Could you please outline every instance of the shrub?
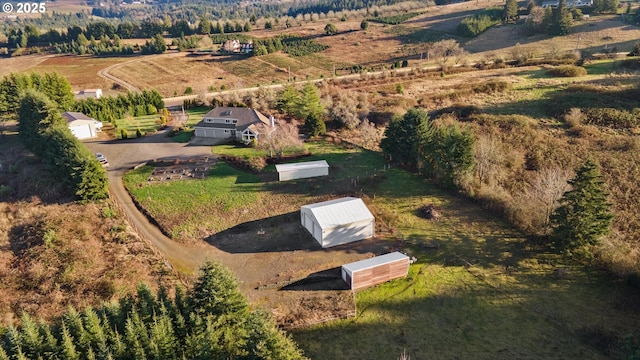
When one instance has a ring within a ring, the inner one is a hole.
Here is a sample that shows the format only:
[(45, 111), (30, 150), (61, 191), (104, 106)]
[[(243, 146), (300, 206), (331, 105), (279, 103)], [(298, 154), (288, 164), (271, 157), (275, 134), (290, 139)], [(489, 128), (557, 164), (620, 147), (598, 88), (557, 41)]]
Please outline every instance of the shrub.
[(266, 167), (267, 163), (264, 157), (260, 157), (256, 156), (257, 157), (252, 157), (247, 160), (247, 162), (252, 171), (256, 172), (260, 172), (261, 171)]
[(142, 133), (139, 127), (138, 129), (137, 127), (136, 132), (136, 137), (138, 138), (142, 137), (143, 134)]
[(128, 133), (126, 129), (121, 129), (120, 133), (121, 137), (121, 139), (127, 139), (128, 137)]
[(569, 65), (562, 65), (551, 69), (547, 71), (550, 75), (558, 77), (578, 77), (587, 75), (587, 72), (585, 68), (579, 66)]
[(637, 126), (638, 122), (638, 116), (640, 111), (631, 112), (614, 108), (589, 108), (584, 110), (584, 114), (586, 118), (585, 123), (616, 128), (631, 128)]
[(640, 43), (635, 43), (633, 50), (626, 56), (640, 56)]

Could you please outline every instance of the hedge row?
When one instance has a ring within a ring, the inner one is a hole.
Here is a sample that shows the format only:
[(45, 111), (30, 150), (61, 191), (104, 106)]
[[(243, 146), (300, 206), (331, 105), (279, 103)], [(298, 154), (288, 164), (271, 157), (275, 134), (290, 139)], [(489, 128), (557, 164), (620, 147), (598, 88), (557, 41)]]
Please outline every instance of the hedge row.
[(20, 101), (18, 110), (19, 128), (20, 135), (27, 147), (33, 152), (44, 160), (53, 178), (61, 182), (63, 186), (72, 192), (79, 201), (86, 202), (109, 198), (106, 172), (96, 158), (83, 143), (78, 140), (70, 131), (55, 104), (45, 95), (33, 89), (28, 89)]

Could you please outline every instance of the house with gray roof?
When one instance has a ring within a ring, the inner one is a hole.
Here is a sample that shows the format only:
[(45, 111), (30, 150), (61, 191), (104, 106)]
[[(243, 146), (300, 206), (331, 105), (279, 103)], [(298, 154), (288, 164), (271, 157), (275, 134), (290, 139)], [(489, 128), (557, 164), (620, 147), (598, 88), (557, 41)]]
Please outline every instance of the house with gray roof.
[(203, 116), (202, 120), (194, 126), (195, 136), (201, 138), (223, 139), (236, 140), (244, 142), (249, 142), (259, 138), (261, 132), (275, 130), (273, 117), (267, 117), (258, 111), (250, 108), (232, 107), (216, 107)]

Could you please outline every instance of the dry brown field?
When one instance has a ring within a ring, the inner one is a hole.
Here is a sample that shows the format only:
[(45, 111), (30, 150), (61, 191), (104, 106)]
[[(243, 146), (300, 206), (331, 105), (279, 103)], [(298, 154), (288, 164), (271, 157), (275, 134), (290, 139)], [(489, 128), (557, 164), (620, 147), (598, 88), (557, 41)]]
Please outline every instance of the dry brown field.
[[(155, 56), (92, 58), (76, 56), (29, 56), (22, 58), (1, 60), (0, 76), (11, 72), (34, 71), (41, 72), (56, 71), (69, 79), (74, 90), (98, 87), (109, 90), (114, 83), (97, 75), (102, 70), (113, 65), (109, 73), (141, 89), (155, 88), (165, 96), (182, 95), (188, 86), (197, 94), (211, 89), (252, 87), (261, 84), (282, 83), (291, 80), (315, 79), (332, 76), (333, 68), (339, 69), (359, 65), (379, 69), (397, 59), (409, 58), (409, 67), (420, 67), (429, 64), (416, 53), (421, 41), (429, 41), (452, 32), (462, 18), (479, 9), (503, 4), (495, 0), (486, 0), (419, 9), (409, 9), (405, 11), (422, 11), (426, 13), (394, 27), (371, 22), (367, 31), (359, 30), (361, 18), (352, 16), (343, 22), (336, 19), (324, 19), (274, 31), (261, 29), (251, 32), (252, 36), (267, 37), (279, 34), (294, 34), (313, 38), (330, 47), (321, 53), (300, 57), (293, 57), (280, 53), (255, 58), (203, 55), (197, 56), (187, 53), (171, 53)], [(498, 26), (475, 38), (462, 42), (467, 54), (462, 62), (474, 62), (489, 58), (511, 59), (516, 53), (525, 51), (537, 57), (552, 52), (560, 54), (577, 49), (599, 52), (605, 47), (615, 47), (620, 51), (628, 51), (640, 37), (640, 28), (624, 24), (620, 16), (599, 16), (576, 24), (573, 34), (561, 37), (547, 38), (540, 36), (524, 37), (516, 25)], [(324, 35), (323, 28), (326, 23), (334, 23), (340, 32), (332, 36)], [(143, 39), (132, 39), (129, 43), (143, 43)]]
[[(131, 60), (131, 58), (123, 57), (99, 57), (68, 55), (60, 56), (46, 56), (43, 61), (36, 62), (32, 65), (28, 63), (24, 64), (15, 64), (13, 70), (6, 72), (35, 72), (40, 73), (55, 72), (67, 78), (72, 85), (73, 90), (78, 90), (90, 88), (100, 88), (107, 90), (112, 88), (114, 83), (97, 75), (101, 70), (112, 65), (117, 64)], [(1, 61), (9, 60), (10, 61), (15, 59), (2, 59)]]

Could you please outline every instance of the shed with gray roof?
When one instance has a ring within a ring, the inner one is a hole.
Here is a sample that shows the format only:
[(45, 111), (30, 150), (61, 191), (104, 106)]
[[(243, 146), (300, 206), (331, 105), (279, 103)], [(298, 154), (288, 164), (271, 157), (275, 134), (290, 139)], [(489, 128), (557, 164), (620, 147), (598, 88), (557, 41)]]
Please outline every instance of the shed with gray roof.
[(315, 177), (328, 175), (329, 165), (325, 160), (321, 160), (317, 161), (312, 161), (296, 163), (282, 164), (275, 165), (276, 169), (278, 173), (279, 181), (284, 181), (298, 179)]

